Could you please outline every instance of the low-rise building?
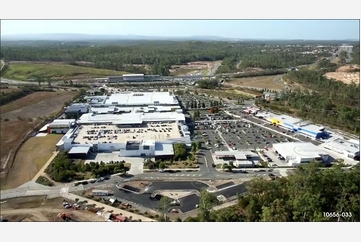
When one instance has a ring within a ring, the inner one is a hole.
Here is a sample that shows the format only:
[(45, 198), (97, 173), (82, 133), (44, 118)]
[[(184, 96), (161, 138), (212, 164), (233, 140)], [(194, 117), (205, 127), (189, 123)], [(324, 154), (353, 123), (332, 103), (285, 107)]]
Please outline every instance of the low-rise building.
[(281, 160), (283, 160), (293, 166), (299, 165), (304, 163), (308, 163), (312, 161), (325, 162), (329, 161), (329, 155), (326, 151), (319, 147), (311, 143), (307, 142), (287, 142), (281, 143), (273, 144), (273, 150), (278, 156)]
[(46, 125), (48, 134), (49, 133), (64, 134), (70, 130), (73, 126), (74, 128), (76, 124), (76, 120), (74, 119), (55, 119), (50, 123), (47, 125)]
[(360, 149), (359, 143), (355, 142), (355, 140), (350, 140), (352, 141), (341, 139), (342, 138), (338, 138), (332, 141), (324, 143), (324, 148), (332, 151), (342, 155), (346, 158), (349, 158), (354, 159), (358, 157), (359, 157)]

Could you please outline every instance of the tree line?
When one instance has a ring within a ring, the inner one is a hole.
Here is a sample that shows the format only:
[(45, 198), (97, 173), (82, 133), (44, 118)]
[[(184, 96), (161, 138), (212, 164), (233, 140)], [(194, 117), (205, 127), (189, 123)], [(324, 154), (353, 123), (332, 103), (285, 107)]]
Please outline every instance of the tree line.
[(213, 195), (206, 192), (201, 193), (200, 204), (200, 214), (196, 217), (191, 217), (184, 220), (189, 222), (202, 221), (233, 222), (320, 222), (333, 221), (360, 222), (360, 168), (359, 164), (345, 171), (339, 166), (335, 166), (324, 170), (318, 163), (311, 162), (310, 164), (301, 166), (296, 169), (286, 177), (279, 178), (272, 180), (268, 180), (261, 178), (256, 178), (250, 181), (247, 185), (247, 193), (238, 195), (238, 203), (234, 206), (216, 211), (211, 209), (211, 205), (217, 204)]
[(98, 163), (94, 162), (86, 163), (76, 162), (68, 157), (67, 152), (60, 152), (45, 171), (49, 176), (52, 179), (56, 182), (69, 182), (77, 180), (81, 180), (85, 179), (85, 173), (91, 173), (95, 177), (100, 178), (98, 177), (120, 173), (124, 173), (128, 171), (130, 167), (125, 167), (125, 161), (114, 163), (105, 164), (102, 162)]
[[(293, 66), (313, 63), (317, 57), (329, 55), (329, 47), (321, 49), (319, 53), (315, 54), (306, 52), (313, 49), (315, 47), (303, 46), (291, 46), (279, 44), (264, 44), (248, 42), (237, 42), (239, 43), (221, 42), (183, 41), (149, 41), (147, 42), (137, 42), (132, 45), (115, 45), (114, 43), (107, 45), (90, 46), (78, 45), (70, 45), (30, 46), (2, 46), (1, 53), (7, 61), (53, 61), (68, 62), (69, 64), (78, 65), (80, 61), (87, 62), (82, 64), (93, 67), (121, 71), (168, 75), (171, 65), (180, 65), (195, 61), (213, 61), (222, 60), (222, 64), (216, 72), (221, 73), (235, 72), (238, 70), (243, 70), (250, 67), (254, 68), (273, 69), (287, 68)], [(152, 67), (147, 70), (139, 66), (133, 65), (149, 65)]]

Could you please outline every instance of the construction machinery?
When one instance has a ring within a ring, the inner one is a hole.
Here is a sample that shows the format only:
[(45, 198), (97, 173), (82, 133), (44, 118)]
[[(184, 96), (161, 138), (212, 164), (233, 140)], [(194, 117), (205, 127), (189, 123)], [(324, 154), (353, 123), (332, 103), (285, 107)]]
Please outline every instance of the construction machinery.
[(72, 218), (71, 214), (67, 213), (59, 213), (57, 216), (57, 217), (62, 219), (63, 221), (68, 222), (77, 222), (76, 220)]

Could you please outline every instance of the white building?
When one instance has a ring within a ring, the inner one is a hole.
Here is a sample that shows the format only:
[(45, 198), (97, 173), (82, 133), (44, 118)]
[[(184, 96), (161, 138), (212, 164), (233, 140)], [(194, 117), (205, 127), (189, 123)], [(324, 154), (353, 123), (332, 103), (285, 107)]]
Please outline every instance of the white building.
[(232, 162), (235, 167), (240, 168), (253, 167), (254, 165), (253, 159), (258, 157), (257, 155), (251, 152), (237, 151), (216, 151), (215, 154), (217, 160), (222, 160), (222, 163), (225, 163)]
[(90, 96), (85, 99), (90, 99), (91, 107), (108, 107), (112, 106), (117, 107), (143, 107), (172, 106), (179, 107), (179, 102), (176, 96), (169, 92), (125, 92), (121, 93), (114, 93), (109, 95), (99, 96)]
[(282, 159), (283, 159), (291, 165), (293, 166), (314, 161), (324, 162), (328, 161), (329, 156), (326, 151), (315, 145), (311, 143), (307, 142), (288, 142), (282, 143), (273, 144), (273, 151)]
[(359, 156), (360, 149), (359, 142), (355, 140), (346, 140), (339, 138), (335, 139), (335, 140), (325, 143), (324, 148), (340, 154), (344, 156), (345, 158), (349, 158), (353, 159), (357, 156)]
[[(47, 125), (46, 126), (47, 132), (50, 133), (65, 134), (70, 128), (76, 124), (75, 121), (77, 120), (73, 119), (55, 119), (54, 121)], [(41, 131), (45, 131), (44, 129), (45, 127), (40, 130)]]
[(56, 145), (58, 149), (68, 151), (73, 147), (92, 147), (94, 151), (119, 151), (121, 156), (125, 157), (130, 156), (170, 156), (173, 152), (172, 144), (177, 143), (183, 143), (190, 147), (191, 142), (188, 128), (184, 123), (185, 118), (183, 113), (132, 113), (119, 115), (113, 114), (96, 115), (92, 114), (85, 114), (77, 121), (79, 126), (69, 131)]

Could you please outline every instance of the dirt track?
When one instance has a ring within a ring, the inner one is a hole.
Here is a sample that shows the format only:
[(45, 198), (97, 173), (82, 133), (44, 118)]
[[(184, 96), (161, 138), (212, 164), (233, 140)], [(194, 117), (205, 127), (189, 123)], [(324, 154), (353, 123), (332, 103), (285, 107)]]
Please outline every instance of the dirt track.
[(32, 208), (28, 209), (15, 209), (17, 210), (12, 209), (10, 210), (2, 209), (1, 214), (4, 218), (14, 222), (28, 221), (35, 222), (46, 222), (61, 221), (61, 219), (57, 218), (57, 214), (65, 212), (66, 213), (71, 213), (72, 217), (79, 221), (84, 222), (90, 222), (88, 221), (97, 222), (105, 222), (105, 219), (90, 212), (86, 211), (80, 211), (63, 209), (41, 208)]

